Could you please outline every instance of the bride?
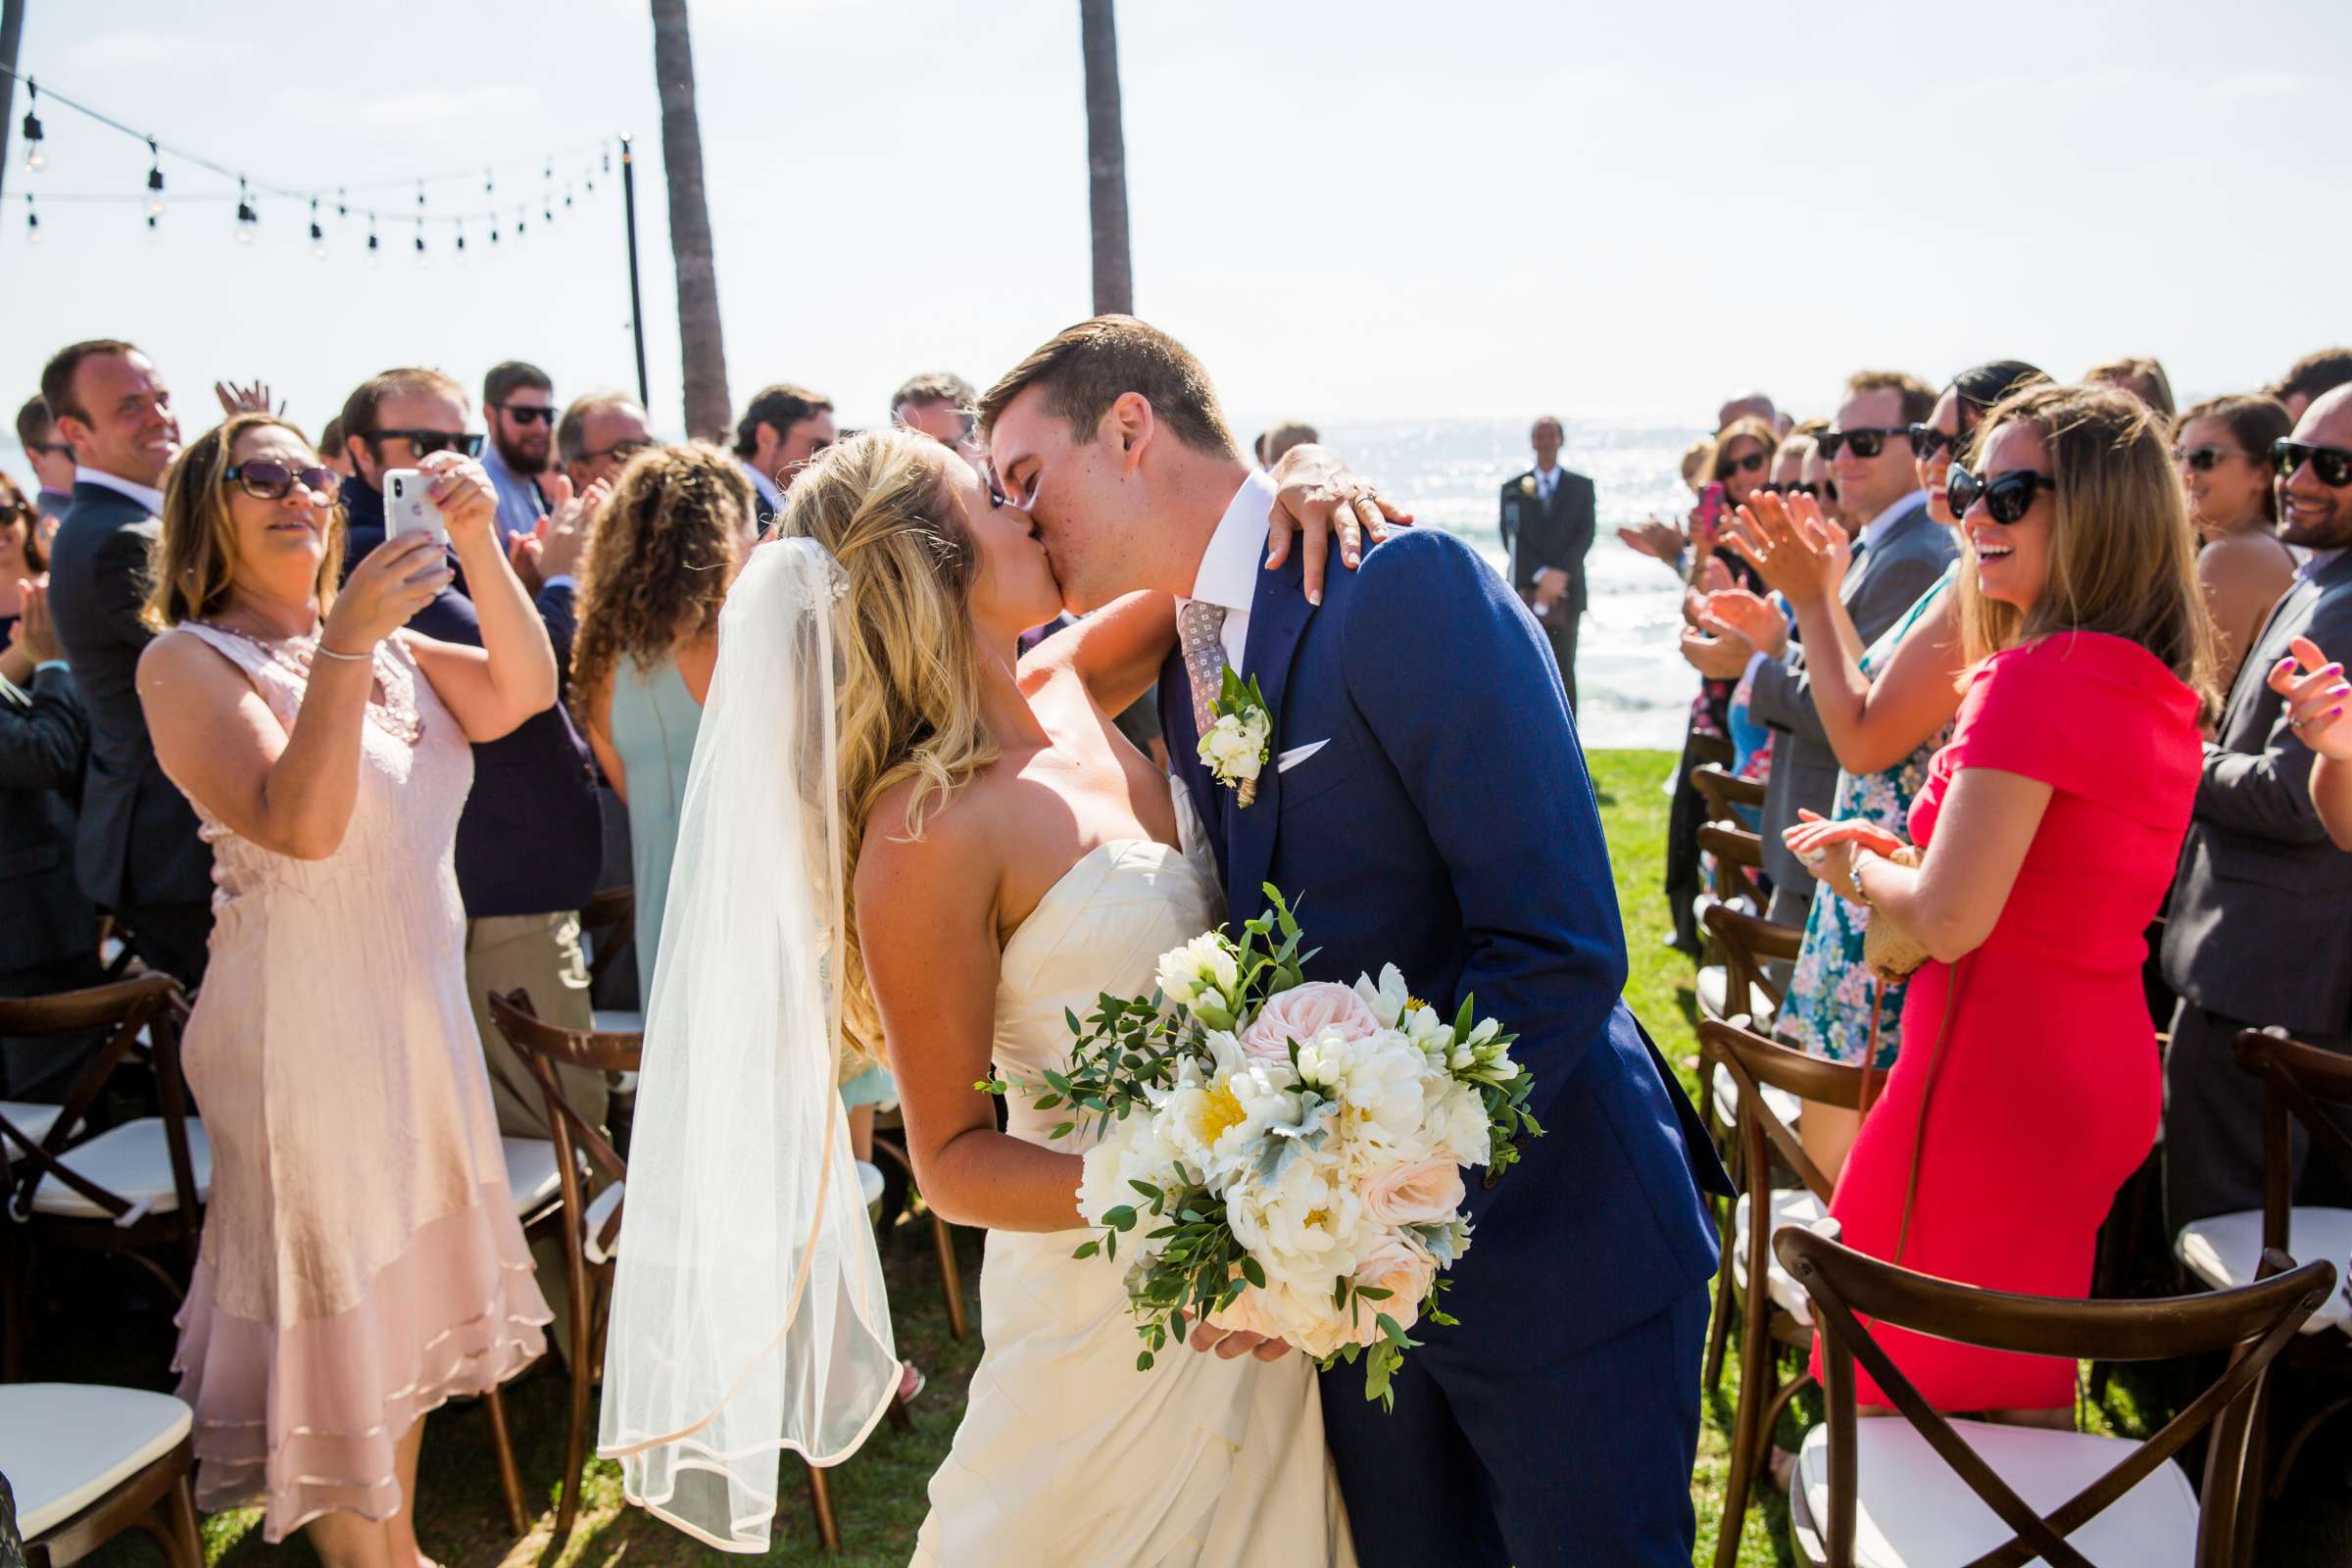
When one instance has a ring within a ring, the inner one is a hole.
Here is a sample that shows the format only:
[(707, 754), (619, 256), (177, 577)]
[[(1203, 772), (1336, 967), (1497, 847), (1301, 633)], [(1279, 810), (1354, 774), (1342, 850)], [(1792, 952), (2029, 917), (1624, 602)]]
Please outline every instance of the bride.
[[(888, 1055), (924, 1199), (947, 1219), (989, 1231), (980, 1287), (985, 1348), (914, 1553), (916, 1564), (1350, 1563), (1346, 1518), (1326, 1454), (1312, 1365), (1298, 1355), (1171, 1354), (1142, 1373), (1118, 1266), (1069, 1255), (1088, 1237), (1075, 1206), (1085, 1137), (1049, 1138), (1061, 1117), (1010, 1096), (1004, 1131), (979, 1082), (997, 1070), (1023, 1081), (1067, 1061), (1066, 1008), (1086, 1012), (1100, 993), (1148, 993), (1157, 955), (1219, 921), (1215, 873), (1184, 854), (1170, 778), (1122, 738), (1108, 717), (1144, 695), (1176, 638), (1171, 599), (1138, 594), (1016, 656), (1020, 633), (1056, 615), (1062, 596), (1025, 513), (937, 442), (898, 430), (860, 435), (830, 450), (796, 478), (776, 543), (755, 552), (722, 613), (719, 660), (692, 768), (649, 1028), (612, 1315), (600, 1452), (622, 1459), (628, 1496), (715, 1546), (765, 1550), (780, 1446), (823, 1466), (848, 1457), (884, 1412), (900, 1377), (878, 1264), (832, 1088), (870, 1056)], [(1320, 472), (1285, 488), (1281, 510), (1305, 514), (1317, 544), (1339, 495)]]

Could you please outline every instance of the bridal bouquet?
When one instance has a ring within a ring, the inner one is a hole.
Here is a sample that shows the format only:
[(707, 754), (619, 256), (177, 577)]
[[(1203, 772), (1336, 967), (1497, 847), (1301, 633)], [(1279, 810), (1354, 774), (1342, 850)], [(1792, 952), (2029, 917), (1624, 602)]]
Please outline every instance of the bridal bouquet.
[(1419, 1318), (1452, 1324), (1438, 1304), (1444, 1273), (1470, 1246), (1462, 1166), (1505, 1168), (1518, 1157), (1517, 1136), (1543, 1134), (1525, 1103), (1531, 1085), (1494, 1019), (1476, 1019), (1470, 998), (1450, 1020), (1412, 996), (1393, 964), (1351, 986), (1302, 981), (1299, 926), (1276, 889), (1266, 887), (1270, 909), (1234, 938), (1210, 931), (1159, 957), (1154, 993), (1142, 999), (1103, 995), (1090, 1020), (1064, 1014), (1077, 1042), (1068, 1070), (1018, 1086), (1040, 1108), (1069, 1110), (1054, 1139), (1086, 1126), (1103, 1135), (1085, 1154), (1079, 1207), (1101, 1234), (1078, 1247), (1076, 1256), (1132, 1257), (1125, 1287), (1144, 1342), (1139, 1370), (1197, 1321), (1287, 1340), (1325, 1366), (1364, 1358), (1367, 1396), (1393, 1406), (1392, 1381)]

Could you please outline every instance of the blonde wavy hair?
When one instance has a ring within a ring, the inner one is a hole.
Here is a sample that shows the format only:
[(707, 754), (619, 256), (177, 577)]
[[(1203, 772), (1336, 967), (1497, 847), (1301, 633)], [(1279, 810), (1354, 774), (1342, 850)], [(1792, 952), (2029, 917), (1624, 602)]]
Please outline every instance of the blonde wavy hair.
[(754, 492), (739, 463), (714, 445), (695, 442), (647, 450), (630, 461), (597, 518), (580, 577), (577, 628), (572, 650), (572, 699), (584, 720), (589, 704), (609, 685), (619, 658), (629, 657), (641, 671), (653, 667), (682, 640), (714, 635), (724, 599), (742, 563), (743, 544), (754, 514)]
[[(159, 535), (150, 552), (147, 597), (140, 612), (143, 623), (158, 631), (218, 613), (226, 603), (239, 559), (236, 530), (229, 505), (226, 475), (238, 441), (248, 432), (265, 427), (284, 428), (308, 449), (309, 439), (300, 428), (270, 414), (237, 413), (199, 436), (178, 454), (165, 477)], [(339, 500), (326, 507), (325, 549), (313, 590), (321, 618), (331, 607), (339, 584), (346, 540), (346, 521)]]
[(1987, 412), (1972, 447), (1980, 463), (2000, 425), (2025, 422), (2040, 434), (2056, 488), (2048, 581), (2034, 604), (2026, 611), (1984, 596), (1972, 550), (1965, 552), (1954, 601), (1969, 662), (2048, 634), (2077, 629), (2119, 636), (2149, 650), (2212, 710), (2217, 691), (2215, 633), (2195, 569), (2196, 542), (2169, 447), (2170, 420), (2132, 393), (2105, 386), (2063, 386), (2042, 382), (2018, 391)]
[(1001, 754), (980, 716), (981, 665), (968, 621), (969, 596), (981, 563), (946, 475), (951, 451), (916, 431), (870, 430), (832, 446), (796, 476), (777, 526), (780, 537), (814, 539), (839, 563), (849, 585), (836, 616), (841, 666), (837, 757), (845, 854), (844, 1033), (869, 1060), (883, 1059), (882, 1035), (858, 942), (855, 891), (858, 860), (879, 797), (904, 781), (914, 780), (902, 822), (880, 826), (919, 838), (924, 820)]

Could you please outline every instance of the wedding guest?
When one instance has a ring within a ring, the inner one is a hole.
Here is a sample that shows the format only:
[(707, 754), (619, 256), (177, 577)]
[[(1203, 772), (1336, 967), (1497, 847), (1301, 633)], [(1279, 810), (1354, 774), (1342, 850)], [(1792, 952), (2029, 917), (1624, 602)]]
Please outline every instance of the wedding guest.
[[(2000, 404), (1950, 493), (1969, 548), (1954, 601), (1971, 675), (1951, 743), (1936, 756), (1908, 824), (1926, 858), (1916, 869), (1889, 858), (1899, 840), (1877, 823), (1807, 821), (1788, 837), (1827, 886), (1911, 937), (1930, 955), (1905, 999), (1902, 1049), (1845, 1165), (1830, 1208), (1847, 1246), (1911, 1270), (1986, 1289), (2075, 1299), (2087, 1296), (2099, 1223), (2155, 1140), (2160, 1105), (2156, 1044), (2139, 984), (2144, 933), (2171, 878), (2197, 791), (2200, 709), (2211, 693), (2212, 636), (2163, 418), (2133, 397), (2110, 389), (2034, 386)], [(1931, 1405), (2071, 1429), (2077, 1381), (2074, 1361), (1989, 1350), (1881, 1325), (1875, 1337)], [(1886, 1396), (1861, 1372), (1858, 1399), (1884, 1408)]]
[[(1743, 678), (1735, 689), (1729, 702), (1727, 728), (1735, 746), (1734, 774), (1753, 782), (1768, 783), (1772, 749), (1770, 729), (1753, 718), (1748, 708), (1753, 683)], [(1802, 479), (1805, 457), (1815, 448), (1811, 438), (1792, 435), (1784, 439), (1773, 455), (1768, 479), (1750, 500), (1759, 504), (1764, 496), (1795, 497), (1812, 493)], [(1784, 617), (1788, 612), (1785, 597), (1775, 603), (1755, 602), (1762, 613)], [(1709, 598), (1712, 605), (1724, 597), (1751, 600), (1756, 596), (1742, 588)], [(1741, 808), (1741, 817), (1751, 829), (1761, 817), (1751, 809)], [(1785, 641), (1788, 631), (1785, 619), (1771, 634)], [(1743, 553), (1735, 552), (1735, 559), (1747, 560)]]
[(185, 799), (158, 766), (135, 686), (138, 658), (154, 634), (138, 613), (147, 592), (149, 552), (159, 530), (163, 475), (179, 449), (179, 429), (168, 386), (149, 358), (126, 341), (97, 338), (59, 350), (43, 369), (42, 396), (76, 459), (74, 504), (60, 523), (51, 551), (49, 605), (90, 724), (90, 764), (81, 800), (75, 860), (80, 886), (96, 905), (121, 918), (130, 950), (149, 967), (193, 985), (202, 979), (213, 916), (213, 858)]
[(830, 399), (790, 382), (762, 387), (747, 407), (739, 422), (734, 449), (758, 492), (760, 507), (759, 522), (763, 534), (782, 509), (783, 498), (798, 470), (837, 439)]
[[(1955, 554), (1951, 538), (1930, 518), (1908, 444), (1909, 426), (1930, 417), (1937, 395), (1913, 377), (1888, 370), (1860, 371), (1849, 379), (1836, 425), (1817, 438), (1838, 487), (1845, 524), (1856, 529), (1843, 603), (1865, 647), (1884, 635), (1940, 575)], [(1799, 929), (1807, 923), (1814, 879), (1781, 840), (1802, 811), (1823, 812), (1833, 807), (1838, 766), (1812, 700), (1811, 675), (1802, 645), (1767, 653), (1734, 630), (1686, 637), (1686, 655), (1706, 676), (1726, 681), (1752, 678), (1751, 713), (1779, 732), (1762, 828), (1765, 868), (1774, 883), (1768, 917)]]
[[(8, 678), (0, 681), (0, 998), (35, 997), (102, 982), (96, 911), (75, 881), (73, 855), (88, 730), (48, 609), (45, 588), (24, 575), (24, 557), (38, 539), (38, 514), (12, 479), (0, 473), (0, 584), (19, 596), (15, 612), (0, 616), (0, 639), (24, 667), (21, 676), (0, 661)], [(64, 1100), (102, 1035), (78, 1051), (52, 1039), (0, 1039), (0, 1098), (55, 1103)]]
[(635, 400), (615, 392), (585, 394), (566, 407), (557, 427), (556, 442), (562, 468), (575, 495), (583, 495), (601, 481), (611, 485), (634, 456), (655, 444), (646, 412)]
[(319, 434), (320, 462), (340, 479), (351, 478), (355, 472), (345, 442), (340, 413), (327, 419)]
[(973, 439), (978, 395), (975, 388), (961, 377), (945, 371), (917, 375), (902, 385), (890, 399), (893, 423), (923, 432), (970, 459), (978, 453)]
[(511, 545), (514, 538), (531, 533), (551, 508), (537, 481), (553, 468), (553, 432), (557, 414), (552, 379), (539, 368), (518, 360), (494, 365), (485, 377), (482, 394), (489, 439), (481, 461), (496, 489), (499, 498), (498, 524), (502, 539)]
[(2191, 522), (2199, 536), (2198, 572), (2220, 642), (2218, 682), (2229, 691), (2244, 655), (2274, 606), (2293, 581), (2297, 561), (2276, 535), (2277, 513), (2270, 454), (2275, 443), (2288, 434), (2292, 424), (2282, 405), (2273, 398), (2259, 395), (2213, 398), (2186, 410), (2174, 424), (2174, 454), (2184, 489)]
[[(1812, 432), (1813, 444), (1806, 454), (1800, 478), (1802, 483), (1809, 486), (1823, 516), (1850, 539), (1856, 530), (1848, 522), (1839, 497), (1838, 484), (1827, 457), (1821, 452), (1817, 432)], [(1828, 427), (1825, 420), (1821, 428)]]
[[(2338, 653), (2352, 642), (2352, 385), (2319, 395), (2274, 453), (2279, 540), (2314, 552), (2247, 653), (2204, 760), (2186, 851), (2181, 858), (2162, 948), (2164, 977), (2180, 999), (2165, 1065), (2164, 1179), (2167, 1222), (2174, 1230), (2195, 1219), (2262, 1206), (2264, 1170), (2262, 1084), (2237, 1069), (2231, 1055), (2236, 1035), (2247, 1026), (2283, 1026), (2298, 1038), (2334, 1051), (2352, 1051), (2352, 969), (2339, 956), (2352, 948), (2352, 857), (2332, 844), (2313, 794), (2314, 755), (2268, 675), (2293, 658), (2296, 638)], [(2342, 1203), (2328, 1161), (2308, 1172), (2320, 1200)], [(2304, 1184), (2304, 1133), (2294, 1131), (2293, 1180)], [(2337, 683), (2341, 669), (2329, 664), (2320, 672)]]
[[(1501, 490), (1499, 530), (1509, 559), (1512, 585), (1538, 617), (1558, 667), (1572, 712), (1577, 703), (1575, 661), (1579, 624), (1588, 600), (1586, 560), (1595, 537), (1595, 497), (1592, 480), (1558, 464), (1565, 428), (1557, 417), (1544, 415), (1531, 428), (1535, 466), (1505, 482)], [(1283, 425), (1268, 433), (1269, 464), (1293, 447), (1313, 441), (1310, 429), (1304, 441), (1291, 439), (1302, 426)]]
[[(1839, 596), (1846, 564), (1845, 536), (1802, 500), (1783, 507), (1760, 496), (1742, 515), (1735, 545), (1792, 608), (1804, 643), (1813, 708), (1839, 768), (1830, 816), (1870, 822), (1900, 838), (1935, 755), (1949, 739), (1964, 688), (1965, 658), (1950, 590), (1960, 568), (1956, 560), (1886, 632), (1866, 645)], [(1841, 900), (1816, 898), (1810, 907), (1802, 946), (1775, 1022), (1775, 1034), (1813, 1056), (1884, 1072), (1892, 1065), (1901, 1034), (1905, 982), (1880, 980), (1863, 961), (1869, 910)], [(1959, 527), (1948, 499), (1948, 473), (1990, 411), (2012, 393), (2048, 379), (2029, 364), (1989, 363), (1963, 371), (1940, 393), (1929, 417), (1909, 432), (1914, 467), (1932, 520), (1946, 531)], [(1798, 1129), (1808, 1155), (1834, 1181), (1861, 1125), (1859, 1112), (1809, 1105)], [(1772, 625), (1751, 611), (1741, 618), (1762, 636)]]
[(2082, 384), (2111, 386), (2130, 393), (2169, 419), (2176, 415), (2175, 399), (2169, 378), (2160, 362), (2152, 357), (2126, 356), (2094, 366), (2084, 372)]
[(1264, 435), (1262, 466), (1270, 469), (1288, 452), (1298, 446), (1320, 444), (1319, 434), (1314, 426), (1301, 420), (1291, 419), (1280, 422)]
[(489, 1390), (538, 1357), (549, 1311), (531, 1281), (467, 1004), (453, 840), (474, 769), (467, 746), (509, 734), (552, 701), (556, 671), (547, 638), (498, 546), (493, 489), (479, 466), (446, 450), (420, 457), (479, 612), (480, 646), (455, 645), (401, 628), (452, 581), (456, 569), (420, 531), (373, 547), (337, 588), (344, 542), (331, 474), (291, 425), (249, 412), (197, 438), (170, 475), (148, 618), (162, 634), (141, 658), (137, 681), (163, 765), (195, 806), (219, 854), (220, 906), (211, 968), (185, 1032), (184, 1060), (213, 1154), (212, 1192), (174, 1363), (196, 1421), (197, 1499), (207, 1511), (260, 1504), (270, 1544), (303, 1527), (328, 1568), (379, 1568), (424, 1562), (415, 1530), (416, 1478), (424, 1415), (450, 1397)]
[(2340, 850), (2352, 850), (2352, 683), (2347, 683), (2340, 661), (2335, 661), (2308, 638), (2298, 637), (2291, 642), (2289, 657), (2271, 668), (2267, 683), (2284, 699), (2287, 721), (2316, 757), (2309, 780), (2314, 807), (2332, 843)]
[(2316, 351), (2298, 360), (2278, 381), (2264, 390), (2284, 406), (2290, 418), (2299, 420), (2314, 399), (2339, 386), (2352, 384), (2352, 348), (2339, 347)]
[(1780, 431), (1780, 416), (1773, 399), (1760, 391), (1752, 391), (1728, 400), (1719, 407), (1716, 427), (1721, 430), (1744, 418), (1757, 418), (1774, 427), (1777, 435)]
[[(591, 895), (601, 858), (602, 828), (590, 756), (564, 709), (554, 702), (473, 752), (474, 783), (456, 830), (456, 872), (465, 909), (466, 991), (488, 1063), (498, 1126), (507, 1136), (548, 1137), (539, 1088), (487, 1011), (488, 994), (526, 990), (540, 1017), (566, 1027), (589, 1028), (592, 1014), (577, 912)], [(382, 475), (393, 467), (417, 467), (440, 452), (473, 458), (484, 438), (468, 429), (465, 388), (436, 369), (400, 368), (371, 377), (347, 398), (342, 416), (357, 476), (340, 486), (352, 560), (361, 559), (386, 537)], [(468, 564), (457, 558), (454, 577), (415, 615), (411, 630), (442, 642), (479, 647), (483, 635)], [(593, 1126), (605, 1123), (607, 1092), (602, 1074), (568, 1069), (563, 1076), (567, 1099)], [(551, 580), (534, 605), (542, 630), (558, 646), (569, 638), (572, 587)], [(568, 564), (550, 579), (567, 578)]]
[(71, 446), (59, 437), (47, 404), (37, 393), (19, 410), (15, 423), (16, 435), (34, 472), (38, 486), (37, 507), (39, 516), (49, 523), (46, 531), (54, 532), (54, 519), (60, 519), (71, 505), (75, 460)]
[(41, 528), (42, 516), (11, 477), (0, 471), (0, 679), (22, 687), (28, 683), (39, 661), (16, 635), (25, 605), (35, 592), (45, 590), (48, 560)]

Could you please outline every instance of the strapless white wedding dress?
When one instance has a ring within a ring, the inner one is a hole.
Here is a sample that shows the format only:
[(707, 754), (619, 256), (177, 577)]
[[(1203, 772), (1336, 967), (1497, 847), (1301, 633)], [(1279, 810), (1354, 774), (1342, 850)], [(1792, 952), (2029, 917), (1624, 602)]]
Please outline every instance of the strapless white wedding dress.
[[(912, 1561), (942, 1568), (1282, 1564), (1286, 1568), (1353, 1564), (1342, 1499), (1328, 1459), (1312, 1364), (1295, 1353), (1271, 1363), (1169, 1349), (1149, 1372), (1134, 1366), (1141, 1345), (1125, 1303), (1122, 1264), (1070, 1256), (1089, 1233), (988, 1233), (980, 1288), (984, 1348), (951, 1452), (929, 1484), (930, 1508)], [(1087, 1016), (1101, 994), (1148, 994), (1158, 955), (1215, 924), (1213, 880), (1178, 851), (1146, 839), (1103, 844), (1070, 867), (1004, 947), (996, 1004), (995, 1059), (1000, 1072), (1026, 1081), (1068, 1061), (1065, 1007)], [(1017, 1092), (1008, 1100), (1010, 1134), (1043, 1145), (1063, 1112), (1034, 1110)], [(1081, 1152), (1083, 1132), (1051, 1147)]]

